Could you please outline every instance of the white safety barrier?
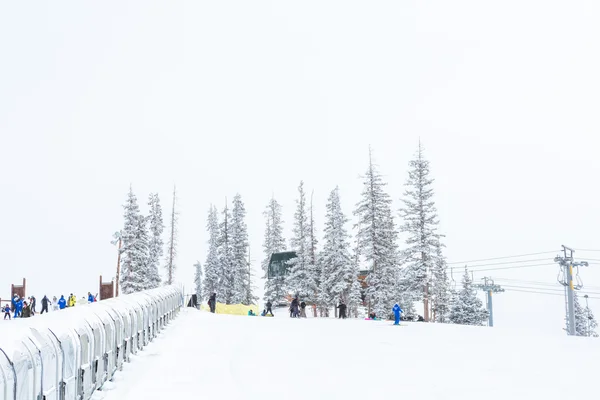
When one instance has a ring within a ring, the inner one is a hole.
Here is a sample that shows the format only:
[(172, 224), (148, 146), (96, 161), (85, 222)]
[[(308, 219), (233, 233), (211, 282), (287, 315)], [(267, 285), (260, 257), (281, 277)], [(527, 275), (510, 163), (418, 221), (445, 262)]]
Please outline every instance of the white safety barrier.
[(122, 368), (123, 362), (129, 362), (131, 354), (135, 354), (146, 346), (181, 309), (183, 296), (179, 287), (167, 286), (84, 305), (79, 305), (52, 313), (2, 324), (0, 328), (0, 400), (87, 400)]

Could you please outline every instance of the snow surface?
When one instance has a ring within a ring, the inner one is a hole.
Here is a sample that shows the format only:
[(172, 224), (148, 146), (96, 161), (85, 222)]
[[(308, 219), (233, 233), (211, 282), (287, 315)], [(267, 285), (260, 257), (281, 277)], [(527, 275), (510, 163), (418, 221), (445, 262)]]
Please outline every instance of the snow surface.
[(418, 399), (532, 399), (597, 398), (596, 366), (600, 355), (600, 340), (555, 334), (545, 336), (508, 329), (417, 323), (395, 327), (389, 322), (352, 319), (342, 320), (330, 318), (290, 319), (282, 309), (274, 318), (221, 315), (186, 308), (166, 330), (117, 375), (108, 389), (94, 394), (94, 400), (191, 399), (304, 399), (368, 399), (391, 398)]

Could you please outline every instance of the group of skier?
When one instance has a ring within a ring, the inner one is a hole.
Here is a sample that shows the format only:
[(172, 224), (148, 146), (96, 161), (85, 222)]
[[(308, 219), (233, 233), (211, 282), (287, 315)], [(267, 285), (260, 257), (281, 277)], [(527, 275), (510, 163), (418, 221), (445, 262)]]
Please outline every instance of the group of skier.
[[(13, 314), (12, 318), (28, 318), (35, 315), (38, 312), (36, 311), (37, 301), (34, 295), (26, 299), (14, 294), (10, 304), (7, 304), (1, 308), (4, 313), (4, 320), (11, 319), (11, 311)], [(59, 300), (55, 295), (51, 301), (45, 294), (41, 301), (41, 314), (49, 312), (50, 308), (54, 311), (61, 310), (70, 307), (74, 307), (77, 303), (76, 296), (71, 293), (67, 300), (62, 294)], [(88, 292), (88, 297), (82, 299), (86, 303), (97, 302), (97, 295), (95, 296)]]

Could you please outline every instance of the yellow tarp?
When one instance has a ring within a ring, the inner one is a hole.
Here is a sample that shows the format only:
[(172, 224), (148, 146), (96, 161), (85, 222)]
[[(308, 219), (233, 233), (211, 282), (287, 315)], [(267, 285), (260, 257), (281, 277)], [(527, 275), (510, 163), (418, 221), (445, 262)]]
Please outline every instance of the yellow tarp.
[[(253, 305), (233, 304), (229, 305), (217, 302), (216, 307), (216, 313), (220, 314), (241, 315), (248, 315), (248, 310), (253, 310), (254, 313), (258, 315), (259, 313), (258, 309), (258, 305)], [(201, 305), (201, 309), (206, 311), (210, 311), (210, 309), (206, 303)]]

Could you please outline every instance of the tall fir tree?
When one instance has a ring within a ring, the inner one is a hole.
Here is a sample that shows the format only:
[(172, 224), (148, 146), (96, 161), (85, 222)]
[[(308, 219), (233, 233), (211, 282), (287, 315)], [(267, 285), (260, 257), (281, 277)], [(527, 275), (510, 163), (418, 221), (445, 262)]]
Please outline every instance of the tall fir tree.
[(200, 261), (196, 261), (194, 265), (195, 271), (194, 284), (195, 282), (195, 292), (197, 300), (197, 304), (199, 305), (202, 301), (202, 269)]
[[(576, 336), (585, 336), (598, 337), (598, 334), (596, 333), (597, 323), (593, 314), (591, 310), (587, 304), (585, 308), (581, 305), (578, 293), (575, 290), (574, 295), (575, 325)], [(569, 321), (567, 318), (567, 330), (569, 326)]]
[(231, 302), (234, 304), (251, 304), (253, 297), (250, 276), (250, 266), (247, 258), (249, 245), (247, 228), (245, 220), (246, 212), (245, 207), (240, 194), (236, 194), (233, 200), (230, 235), (231, 251), (231, 258), (230, 262), (232, 278), (232, 295)]
[(403, 199), (404, 207), (399, 211), (404, 222), (400, 227), (400, 231), (407, 233), (406, 246), (402, 254), (405, 265), (404, 278), (408, 284), (407, 287), (415, 297), (423, 300), (425, 321), (429, 321), (429, 301), (431, 297), (431, 291), (439, 292), (440, 288), (432, 289), (431, 274), (436, 264), (440, 262), (438, 254), (441, 254), (440, 234), (438, 232), (438, 219), (437, 212), (433, 198), (433, 190), (432, 186), (433, 180), (430, 176), (429, 161), (424, 158), (423, 148), (419, 140), (419, 146), (415, 159), (411, 160), (409, 164), (410, 168)]
[(293, 236), (290, 242), (291, 246), (296, 252), (297, 257), (288, 261), (288, 273), (286, 276), (286, 286), (295, 294), (301, 296), (309, 301), (316, 291), (316, 283), (313, 274), (314, 270), (311, 264), (311, 257), (310, 250), (311, 246), (310, 239), (311, 235), (310, 226), (303, 180), (298, 187), (299, 196), (296, 202), (297, 208), (294, 217), (294, 221)]
[(149, 256), (148, 263), (150, 278), (150, 288), (155, 288), (160, 286), (161, 280), (159, 269), (159, 265), (164, 253), (163, 247), (164, 243), (162, 237), (164, 229), (162, 210), (158, 194), (154, 193), (149, 195), (148, 203), (149, 207), (149, 213), (148, 220), (150, 233), (149, 248)]
[(319, 305), (329, 308), (336, 305), (341, 299), (348, 305), (350, 298), (350, 293), (353, 288), (353, 284), (358, 278), (356, 271), (355, 264), (351, 254), (349, 241), (350, 237), (345, 226), (348, 221), (341, 208), (339, 193), (339, 189), (337, 186), (330, 194), (326, 208), (326, 221), (324, 230), (323, 247), (320, 257), (321, 273), (319, 297)]
[(232, 228), (231, 223), (231, 212), (226, 202), (224, 210), (222, 212), (223, 217), (219, 227), (219, 233), (220, 235), (218, 248), (219, 260), (219, 290), (217, 293), (217, 300), (226, 304), (233, 304), (235, 279), (235, 271), (233, 265), (231, 233)]
[(173, 199), (171, 215), (171, 222), (169, 226), (170, 230), (169, 234), (169, 238), (167, 244), (167, 248), (166, 263), (165, 268), (167, 273), (167, 277), (166, 284), (169, 285), (173, 284), (174, 282), (176, 267), (177, 248), (178, 234), (178, 226), (177, 228), (179, 214), (176, 210), (176, 203), (177, 199), (176, 194), (176, 188), (174, 185), (173, 195)]
[(472, 286), (472, 280), (466, 268), (462, 281), (462, 289), (458, 292), (454, 303), (450, 312), (449, 318), (451, 322), (455, 324), (472, 325), (483, 325), (488, 318), (488, 311), (484, 308), (483, 303), (477, 296), (476, 292)]
[(450, 286), (450, 282), (448, 277), (446, 260), (442, 253), (440, 242), (436, 246), (436, 258), (432, 273), (432, 291), (431, 293), (433, 318), (434, 322), (443, 323), (449, 322), (448, 316), (451, 308), (452, 295), (452, 291)]
[(263, 247), (264, 257), (261, 264), (264, 272), (265, 283), (264, 296), (265, 301), (277, 302), (282, 300), (286, 294), (285, 281), (285, 276), (268, 278), (268, 268), (270, 260), (272, 254), (285, 251), (286, 247), (286, 243), (283, 234), (282, 206), (272, 197), (263, 213), (265, 220), (265, 233)]
[(364, 186), (361, 199), (354, 213), (358, 218), (358, 243), (359, 253), (364, 259), (368, 265), (369, 270), (366, 294), (370, 306), (378, 316), (386, 316), (390, 314), (397, 294), (396, 288), (398, 268), (397, 234), (394, 223), (391, 207), (392, 200), (385, 190), (385, 184), (369, 152), (369, 166), (364, 179)]
[(221, 268), (219, 256), (220, 231), (218, 217), (218, 212), (215, 206), (211, 205), (210, 208), (206, 227), (209, 234), (208, 247), (208, 252), (205, 264), (203, 287), (203, 292), (207, 298), (213, 293), (217, 293), (221, 291), (220, 286)]
[(122, 249), (120, 287), (121, 293), (128, 294), (147, 289), (149, 285), (148, 262), (148, 236), (146, 230), (146, 219), (141, 215), (135, 194), (134, 194), (131, 186), (128, 194), (128, 198), (124, 207), (124, 227), (121, 234), (122, 242)]

